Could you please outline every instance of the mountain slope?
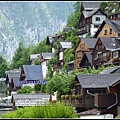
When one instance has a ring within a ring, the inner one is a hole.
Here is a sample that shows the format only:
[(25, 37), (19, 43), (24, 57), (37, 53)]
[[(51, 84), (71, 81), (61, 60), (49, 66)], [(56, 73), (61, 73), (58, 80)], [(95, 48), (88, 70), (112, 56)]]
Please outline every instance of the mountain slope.
[(76, 2), (64, 2), (60, 1), (60, 2), (47, 1), (43, 2), (44, 1), (39, 1), (33, 2), (35, 1), (27, 2), (13, 2), (7, 1), (9, 2), (0, 2), (0, 43), (1, 41), (0, 48), (0, 55), (9, 61), (12, 60), (12, 56), (14, 55), (14, 52), (18, 46), (19, 42), (23, 42), (25, 46), (27, 46), (31, 44), (36, 44), (40, 41), (44, 39), (47, 35), (53, 35), (58, 32), (61, 31), (66, 24), (67, 19), (69, 15), (73, 12), (73, 4)]

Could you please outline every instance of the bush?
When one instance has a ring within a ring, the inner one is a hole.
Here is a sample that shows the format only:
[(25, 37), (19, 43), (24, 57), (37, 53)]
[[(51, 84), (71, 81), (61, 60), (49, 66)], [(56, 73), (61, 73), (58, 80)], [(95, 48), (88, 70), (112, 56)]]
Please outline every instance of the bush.
[(74, 112), (72, 106), (64, 106), (66, 105), (62, 102), (63, 103), (56, 102), (58, 103), (47, 104), (43, 106), (38, 105), (38, 106), (25, 107), (21, 108), (17, 108), (17, 110), (8, 112), (9, 113), (2, 114), (2, 118), (77, 118), (77, 113)]

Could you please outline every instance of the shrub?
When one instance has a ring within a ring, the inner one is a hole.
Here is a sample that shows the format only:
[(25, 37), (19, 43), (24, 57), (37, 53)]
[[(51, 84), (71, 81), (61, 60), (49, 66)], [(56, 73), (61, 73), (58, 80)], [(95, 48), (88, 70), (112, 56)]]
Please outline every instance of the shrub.
[(66, 105), (62, 102), (63, 103), (58, 102), (57, 103), (47, 104), (43, 106), (38, 105), (38, 106), (25, 107), (21, 108), (17, 108), (17, 110), (13, 111), (11, 111), (2, 115), (2, 118), (77, 118), (77, 113), (75, 113), (72, 107), (73, 106), (64, 106)]

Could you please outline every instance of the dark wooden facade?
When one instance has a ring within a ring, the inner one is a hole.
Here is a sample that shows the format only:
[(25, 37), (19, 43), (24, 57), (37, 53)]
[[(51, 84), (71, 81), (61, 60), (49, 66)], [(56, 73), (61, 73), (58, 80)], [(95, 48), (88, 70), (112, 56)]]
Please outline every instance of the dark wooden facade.
[(120, 12), (115, 13), (111, 14), (109, 16), (110, 21), (111, 20), (120, 20)]

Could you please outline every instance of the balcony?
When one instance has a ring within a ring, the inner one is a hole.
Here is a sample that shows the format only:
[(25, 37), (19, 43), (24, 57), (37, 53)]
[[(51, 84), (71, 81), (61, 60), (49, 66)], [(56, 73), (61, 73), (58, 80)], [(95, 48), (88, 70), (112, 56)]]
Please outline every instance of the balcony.
[(116, 103), (116, 98), (115, 94), (100, 94), (96, 93), (95, 96), (95, 101), (94, 106), (101, 108), (109, 107), (110, 106)]
[(61, 99), (66, 105), (70, 105), (74, 107), (84, 107), (84, 101), (83, 97), (85, 96), (81, 95), (73, 95), (75, 96), (71, 95), (63, 95), (62, 94)]

